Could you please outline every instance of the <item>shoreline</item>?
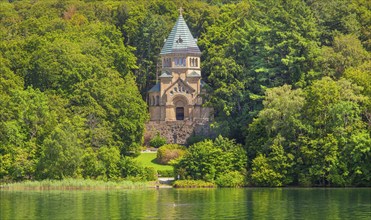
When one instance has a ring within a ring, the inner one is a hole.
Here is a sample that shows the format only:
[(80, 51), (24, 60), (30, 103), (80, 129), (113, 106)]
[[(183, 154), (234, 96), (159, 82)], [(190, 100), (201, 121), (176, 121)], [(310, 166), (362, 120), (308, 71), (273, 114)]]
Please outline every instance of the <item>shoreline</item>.
[[(0, 184), (0, 191), (39, 191), (60, 190), (64, 191), (95, 190), (107, 190), (148, 189), (167, 189), (171, 188), (178, 189), (197, 189), (226, 188), (224, 187), (197, 187), (193, 186), (179, 187), (174, 187), (171, 182), (166, 183), (162, 183), (158, 181), (135, 182), (130, 180), (114, 181), (93, 180), (77, 179), (66, 179), (64, 180), (53, 180), (31, 181), (27, 181), (12, 183), (6, 183)], [(346, 186), (342, 187), (330, 186), (325, 187), (311, 186), (294, 186), (272, 187), (247, 186), (243, 187), (238, 187), (236, 188), (263, 189), (265, 188), (278, 189), (343, 189), (362, 188), (371, 189), (371, 187), (363, 186)]]
[(138, 182), (128, 180), (114, 181), (93, 180), (87, 179), (66, 179), (64, 180), (52, 180), (32, 181), (28, 181), (9, 183), (4, 183), (0, 184), (0, 191), (10, 190), (98, 190), (131, 189), (156, 188), (156, 182), (152, 181)]

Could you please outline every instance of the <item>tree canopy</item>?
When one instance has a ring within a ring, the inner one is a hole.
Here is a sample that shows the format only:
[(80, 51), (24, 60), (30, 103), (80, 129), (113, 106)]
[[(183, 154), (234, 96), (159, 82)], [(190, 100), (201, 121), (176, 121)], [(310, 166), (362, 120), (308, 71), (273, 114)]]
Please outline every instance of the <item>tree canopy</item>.
[[(159, 55), (162, 46), (178, 16), (178, 7), (184, 7), (183, 15), (202, 52), (202, 78), (210, 86), (205, 104), (214, 107), (215, 120), (212, 124), (214, 130), (225, 138), (196, 143), (179, 163), (185, 169), (184, 178), (202, 179), (226, 184), (227, 177), (245, 176), (249, 185), (281, 186), (286, 185), (370, 185), (371, 155), (371, 69), (370, 65), (371, 35), (371, 2), (366, 0), (258, 0), (189, 0), (185, 1), (139, 0), (8, 0), (0, 3), (0, 179), (7, 181), (50, 178), (61, 179), (67, 177), (118, 178), (143, 173), (130, 158), (138, 153), (143, 141), (144, 124), (148, 119), (146, 100), (148, 90), (154, 85), (161, 63)], [(231, 151), (218, 147), (220, 143), (238, 148), (243, 145), (246, 155), (244, 164), (228, 173), (220, 169), (215, 154), (223, 158)], [(206, 173), (199, 171), (201, 165), (190, 166), (192, 156), (211, 153)]]

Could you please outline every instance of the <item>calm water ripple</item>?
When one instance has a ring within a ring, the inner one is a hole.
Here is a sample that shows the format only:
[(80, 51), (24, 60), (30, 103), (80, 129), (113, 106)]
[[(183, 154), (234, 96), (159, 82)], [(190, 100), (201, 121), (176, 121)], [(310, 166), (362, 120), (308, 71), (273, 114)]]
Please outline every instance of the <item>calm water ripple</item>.
[(245, 188), (243, 189), (161, 189), (93, 191), (10, 191), (0, 190), (0, 219), (125, 219), (322, 219), (371, 219), (371, 188), (334, 188), (330, 189), (314, 188)]

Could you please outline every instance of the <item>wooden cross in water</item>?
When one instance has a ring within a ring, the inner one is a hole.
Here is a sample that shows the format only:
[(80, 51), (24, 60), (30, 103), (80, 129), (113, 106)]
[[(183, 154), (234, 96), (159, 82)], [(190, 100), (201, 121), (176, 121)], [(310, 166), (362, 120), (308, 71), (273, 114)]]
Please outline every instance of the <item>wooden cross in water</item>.
[(182, 7), (179, 8), (180, 16), (182, 16), (182, 12), (184, 11)]

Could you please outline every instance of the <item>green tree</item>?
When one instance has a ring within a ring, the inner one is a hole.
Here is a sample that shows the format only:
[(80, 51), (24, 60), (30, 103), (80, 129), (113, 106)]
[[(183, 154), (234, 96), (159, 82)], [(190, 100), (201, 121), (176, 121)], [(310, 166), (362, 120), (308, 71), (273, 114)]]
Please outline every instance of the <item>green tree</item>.
[[(358, 67), (350, 68), (346, 69), (344, 76), (351, 81), (356, 84), (363, 87), (362, 93), (365, 97), (371, 97), (371, 63), (370, 61), (366, 61), (365, 63)], [(368, 125), (369, 130), (371, 130), (371, 99), (369, 98), (365, 101), (365, 108), (363, 109), (364, 113), (364, 118), (365, 118)]]
[(116, 179), (120, 177), (120, 152), (118, 148), (116, 147), (103, 147), (99, 149), (97, 157), (102, 165), (103, 170), (102, 175), (103, 173), (103, 179)]
[(212, 88), (209, 104), (215, 106), (216, 121), (229, 137), (233, 137), (242, 142), (240, 133), (244, 132), (245, 125), (250, 123), (262, 107), (261, 102), (265, 89), (288, 84), (298, 87), (306, 86), (310, 80), (319, 76), (318, 70), (317, 57), (319, 53), (318, 41), (318, 32), (315, 20), (311, 13), (310, 8), (300, 1), (260, 1), (255, 4), (250, 4), (243, 2), (233, 5), (223, 5), (220, 10), (220, 15), (214, 24), (208, 28), (206, 32), (199, 41), (204, 54), (203, 70)]
[(74, 124), (67, 120), (55, 127), (52, 133), (44, 140), (38, 169), (39, 169), (38, 174), (39, 178), (44, 179), (46, 178), (51, 179), (62, 179), (68, 177), (77, 177), (79, 173), (79, 168), (81, 164), (81, 158), (83, 154), (83, 150), (79, 144), (78, 129)]
[(0, 112), (3, 113), (0, 122), (0, 152), (3, 158), (8, 159), (4, 162), (7, 163), (7, 170), (8, 178), (16, 180), (29, 179), (34, 178), (37, 164), (39, 160), (40, 151), (40, 147), (44, 140), (52, 131), (58, 122), (58, 116), (51, 106), (49, 108), (49, 101), (47, 96), (38, 90), (30, 88), (26, 90), (9, 90), (8, 96), (1, 105)]
[[(355, 175), (357, 168), (351, 164), (355, 163), (351, 154), (357, 154), (356, 160), (369, 157), (368, 135), (363, 135), (366, 128), (365, 124), (362, 120), (362, 107), (367, 99), (361, 95), (361, 88), (344, 79), (336, 81), (326, 77), (321, 80), (315, 81), (312, 86), (308, 87), (306, 96), (307, 102), (304, 108), (304, 115), (306, 116), (304, 122), (309, 126), (306, 134), (302, 136), (300, 147), (301, 156), (299, 159), (301, 165), (300, 169), (303, 174), (303, 179), (310, 179), (312, 184), (327, 185), (351, 185), (355, 176), (359, 179), (364, 179), (361, 174), (363, 172), (358, 172), (359, 176)], [(357, 140), (359, 141), (353, 142), (349, 140)], [(361, 160), (357, 162), (363, 164)]]
[(327, 76), (331, 76), (337, 78), (343, 77), (345, 70), (352, 67), (354, 68), (359, 66), (370, 60), (370, 55), (363, 47), (360, 40), (354, 35), (339, 35), (334, 37), (334, 39), (332, 47), (322, 47), (322, 68)]

